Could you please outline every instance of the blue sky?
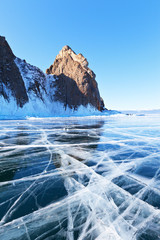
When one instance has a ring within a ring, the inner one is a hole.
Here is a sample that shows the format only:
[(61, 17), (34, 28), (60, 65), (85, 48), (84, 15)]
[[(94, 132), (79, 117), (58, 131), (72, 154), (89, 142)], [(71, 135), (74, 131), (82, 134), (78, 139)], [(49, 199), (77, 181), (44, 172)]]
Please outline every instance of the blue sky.
[(160, 0), (82, 0), (78, 1), (72, 0), (6, 0), (4, 1), (0, 0), (0, 35), (5, 36), (11, 47), (15, 55), (40, 68), (45, 71), (53, 62), (58, 53), (64, 45), (68, 45), (77, 53), (81, 53), (88, 59), (90, 68), (96, 73), (96, 77), (101, 95), (105, 102), (107, 108), (112, 109), (124, 110), (129, 109), (160, 109)]

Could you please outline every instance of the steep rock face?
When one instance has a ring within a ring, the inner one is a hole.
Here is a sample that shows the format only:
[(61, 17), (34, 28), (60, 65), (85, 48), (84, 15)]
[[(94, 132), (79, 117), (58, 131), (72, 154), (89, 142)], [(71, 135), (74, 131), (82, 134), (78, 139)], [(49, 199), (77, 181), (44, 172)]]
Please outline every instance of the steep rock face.
[(47, 74), (51, 74), (55, 75), (56, 81), (55, 80), (56, 91), (54, 95), (55, 99), (62, 102), (67, 106), (71, 108), (77, 109), (81, 105), (86, 106), (88, 103), (94, 106), (97, 110), (102, 110), (104, 106), (103, 100), (100, 96), (96, 80), (95, 79), (96, 76), (92, 70), (88, 68), (88, 63), (86, 58), (81, 54), (76, 55), (74, 51), (68, 46), (64, 46), (57, 56), (53, 64), (46, 71)]
[(28, 103), (28, 97), (24, 83), (19, 70), (14, 60), (15, 60), (15, 57), (5, 38), (0, 36), (0, 95), (2, 95), (8, 102), (10, 99), (10, 94), (14, 97), (16, 101), (18, 106), (22, 107), (27, 101)]

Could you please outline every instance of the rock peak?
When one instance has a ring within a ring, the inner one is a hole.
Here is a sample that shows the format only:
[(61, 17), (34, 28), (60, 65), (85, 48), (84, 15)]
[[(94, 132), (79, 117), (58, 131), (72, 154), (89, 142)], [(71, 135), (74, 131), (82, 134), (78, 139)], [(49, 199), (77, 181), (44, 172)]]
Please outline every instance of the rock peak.
[(72, 48), (67, 45), (65, 45), (56, 57), (55, 61), (59, 59), (67, 58), (71, 58), (74, 61), (80, 63), (83, 68), (89, 72), (87, 73), (92, 73), (90, 72), (94, 73), (88, 68), (88, 62), (87, 60), (81, 53), (77, 54), (72, 50)]
[(0, 40), (3, 41), (1, 40), (5, 41), (5, 37), (4, 36), (0, 36)]
[(70, 49), (73, 51), (68, 45), (66, 45), (61, 49), (64, 51), (66, 51)]
[[(96, 80), (95, 79), (96, 76), (92, 70), (88, 68), (88, 61), (81, 53), (77, 54), (67, 45), (62, 48), (62, 49), (57, 56), (53, 64), (46, 71), (47, 74), (52, 74), (56, 76), (57, 82), (58, 90), (55, 95), (57, 100), (64, 102), (66, 102), (66, 106), (68, 106), (76, 108), (81, 105), (85, 105), (90, 104), (99, 110), (103, 109), (102, 108), (102, 100), (101, 100)], [(59, 91), (61, 94), (63, 91), (63, 95), (59, 95)]]

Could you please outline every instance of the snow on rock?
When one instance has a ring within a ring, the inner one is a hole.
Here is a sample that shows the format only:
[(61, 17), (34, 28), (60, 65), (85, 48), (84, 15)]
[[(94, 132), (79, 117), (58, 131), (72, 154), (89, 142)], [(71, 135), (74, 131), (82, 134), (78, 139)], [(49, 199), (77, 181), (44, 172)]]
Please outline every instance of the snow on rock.
[[(30, 117), (50, 117), (57, 116), (80, 115), (85, 115), (100, 114), (100, 106), (103, 101), (100, 97), (96, 81), (95, 80), (95, 75), (88, 67), (88, 62), (81, 54), (77, 55), (71, 50), (66, 53), (72, 55), (70, 63), (70, 66), (77, 69), (77, 62), (83, 69), (83, 74), (77, 73), (81, 76), (73, 75), (79, 77), (75, 79), (67, 78), (67, 71), (72, 71), (67, 67), (65, 70), (66, 78), (61, 79), (62, 76), (58, 76), (52, 72), (46, 74), (38, 68), (15, 56), (4, 37), (0, 37), (0, 119), (12, 119)], [(78, 78), (83, 78), (81, 85), (77, 81)], [(61, 53), (60, 58), (63, 57)], [(59, 68), (61, 66), (55, 65)], [(83, 91), (85, 86), (85, 91)], [(65, 68), (64, 63), (63, 66)]]

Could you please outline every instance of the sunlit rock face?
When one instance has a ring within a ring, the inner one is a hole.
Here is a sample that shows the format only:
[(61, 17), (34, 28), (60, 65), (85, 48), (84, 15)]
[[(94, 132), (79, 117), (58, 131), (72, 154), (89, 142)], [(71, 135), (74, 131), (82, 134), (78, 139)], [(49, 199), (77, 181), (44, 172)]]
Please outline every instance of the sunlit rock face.
[(57, 56), (53, 64), (46, 71), (47, 74), (52, 74), (56, 76), (56, 81), (55, 83), (57, 87), (57, 91), (55, 93), (55, 98), (60, 101), (72, 108), (76, 108), (81, 105), (86, 105), (89, 103), (99, 110), (102, 110), (104, 106), (103, 101), (100, 96), (97, 83), (95, 79), (95, 75), (93, 71), (88, 67), (88, 62), (86, 58), (81, 54), (77, 54), (68, 46), (64, 46)]
[(15, 58), (16, 58), (4, 37), (1, 37), (0, 35), (0, 95), (2, 95), (8, 102), (11, 94), (15, 99), (16, 101), (18, 106), (22, 107), (27, 101), (28, 103), (28, 98), (26, 90), (22, 77), (18, 68), (15, 62), (14, 63)]

